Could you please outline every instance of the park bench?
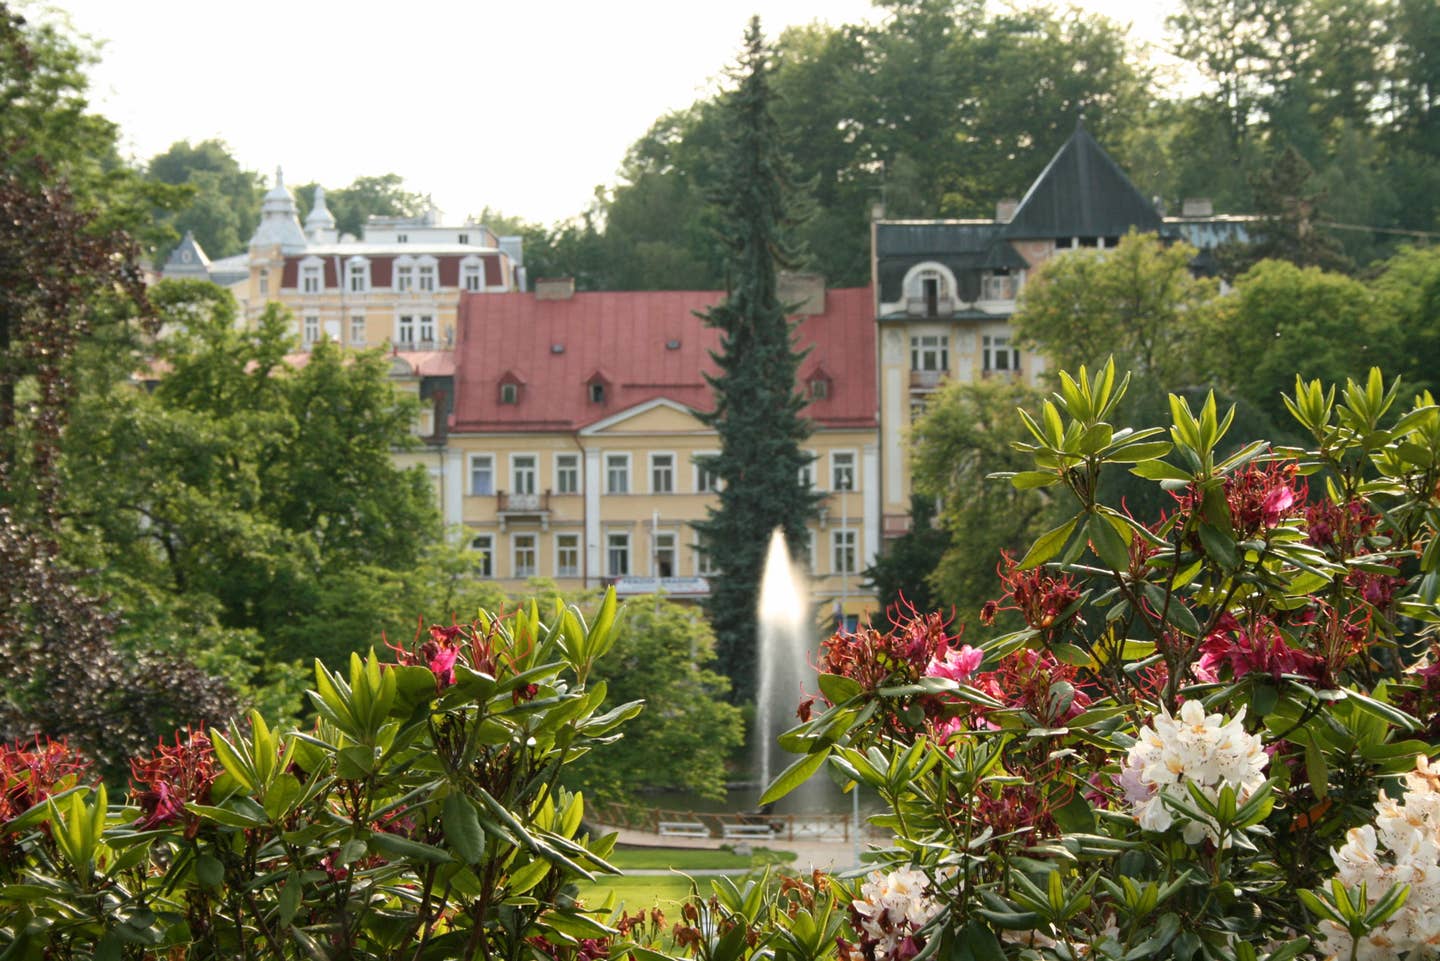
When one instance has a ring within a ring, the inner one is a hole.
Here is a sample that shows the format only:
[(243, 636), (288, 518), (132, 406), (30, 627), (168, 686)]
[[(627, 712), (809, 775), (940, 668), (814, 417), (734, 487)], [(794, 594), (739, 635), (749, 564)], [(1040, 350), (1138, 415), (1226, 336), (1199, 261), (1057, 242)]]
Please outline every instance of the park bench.
[(696, 821), (659, 821), (658, 826), (658, 834), (663, 837), (709, 838), (711, 834), (710, 829), (703, 823)]
[(766, 824), (727, 824), (722, 825), (723, 837), (727, 840), (766, 840), (773, 839), (774, 833), (770, 825)]

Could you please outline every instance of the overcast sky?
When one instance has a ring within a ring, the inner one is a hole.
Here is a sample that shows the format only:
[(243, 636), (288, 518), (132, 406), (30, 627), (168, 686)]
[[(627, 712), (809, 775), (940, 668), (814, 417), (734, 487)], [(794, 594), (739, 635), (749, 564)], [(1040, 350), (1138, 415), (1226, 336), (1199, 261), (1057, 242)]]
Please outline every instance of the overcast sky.
[[(787, 26), (819, 20), (838, 25), (877, 18), (868, 0), (515, 0), (405, 0), (401, 2), (294, 0), (163, 2), (159, 0), (56, 0), (76, 30), (102, 42), (101, 62), (91, 73), (95, 108), (121, 125), (124, 149), (145, 160), (179, 140), (223, 139), (242, 165), (270, 175), (281, 164), (287, 182), (345, 186), (357, 176), (398, 172), (412, 189), (430, 192), (450, 222), (489, 208), (546, 224), (580, 213), (599, 185), (613, 183), (626, 150), (662, 113), (684, 107), (713, 89), (737, 54), (748, 17), (757, 12), (769, 38)], [(1131, 25), (1133, 37), (1159, 43), (1171, 0), (1084, 0), (1080, 5)]]

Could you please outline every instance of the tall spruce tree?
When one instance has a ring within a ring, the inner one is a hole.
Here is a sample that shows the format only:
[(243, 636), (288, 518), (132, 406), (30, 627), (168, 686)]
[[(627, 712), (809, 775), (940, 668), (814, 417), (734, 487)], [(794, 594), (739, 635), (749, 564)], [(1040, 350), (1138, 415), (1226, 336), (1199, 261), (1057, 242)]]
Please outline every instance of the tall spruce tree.
[(703, 317), (722, 333), (718, 375), (708, 378), (715, 393), (715, 410), (703, 419), (718, 431), (722, 450), (706, 466), (723, 482), (718, 505), (700, 527), (703, 548), (720, 573), (714, 577), (706, 609), (716, 636), (719, 665), (732, 679), (732, 695), (738, 703), (751, 700), (757, 685), (757, 597), (770, 531), (781, 526), (794, 557), (806, 550), (806, 522), (816, 515), (819, 498), (800, 482), (800, 470), (811, 458), (799, 446), (811, 432), (795, 382), (803, 352), (796, 349), (793, 326), (777, 293), (777, 272), (799, 262), (788, 236), (796, 217), (786, 159), (772, 112), (770, 51), (763, 39), (758, 18), (751, 19), (737, 70), (738, 88), (726, 95), (722, 109), (728, 130), (713, 196), (726, 263), (726, 299)]

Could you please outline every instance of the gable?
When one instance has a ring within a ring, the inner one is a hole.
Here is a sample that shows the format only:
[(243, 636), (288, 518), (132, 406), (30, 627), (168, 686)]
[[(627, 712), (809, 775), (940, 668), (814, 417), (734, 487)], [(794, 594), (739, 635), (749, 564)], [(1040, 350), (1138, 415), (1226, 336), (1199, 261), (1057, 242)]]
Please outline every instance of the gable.
[(583, 434), (606, 436), (644, 434), (665, 434), (711, 432), (692, 412), (664, 399), (657, 401), (652, 401), (608, 417), (584, 429)]

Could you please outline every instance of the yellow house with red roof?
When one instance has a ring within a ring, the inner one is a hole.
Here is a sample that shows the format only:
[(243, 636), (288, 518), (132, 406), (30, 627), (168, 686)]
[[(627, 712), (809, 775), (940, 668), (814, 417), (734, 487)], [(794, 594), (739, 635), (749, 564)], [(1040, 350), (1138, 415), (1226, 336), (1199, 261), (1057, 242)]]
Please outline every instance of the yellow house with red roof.
[[(577, 293), (569, 282), (541, 282), (535, 291), (461, 296), (454, 353), (397, 352), (394, 358), (396, 380), (419, 391), (428, 408), (423, 451), (406, 456), (429, 468), (447, 524), (462, 530), (482, 574), (517, 592), (533, 577), (550, 578), (565, 590), (615, 584), (621, 593), (698, 597), (708, 593), (708, 567), (695, 530), (713, 502), (714, 483), (699, 459), (719, 452), (717, 435), (696, 417), (714, 405), (706, 374), (715, 374), (719, 335), (697, 316), (724, 296), (714, 291)], [(859, 576), (880, 547), (874, 307), (869, 288), (828, 290), (812, 279), (801, 292), (796, 341), (809, 351), (799, 370), (813, 432), (805, 448), (816, 458), (800, 480), (825, 494), (820, 518), (811, 527), (810, 569), (818, 601), (855, 619), (874, 605)]]

